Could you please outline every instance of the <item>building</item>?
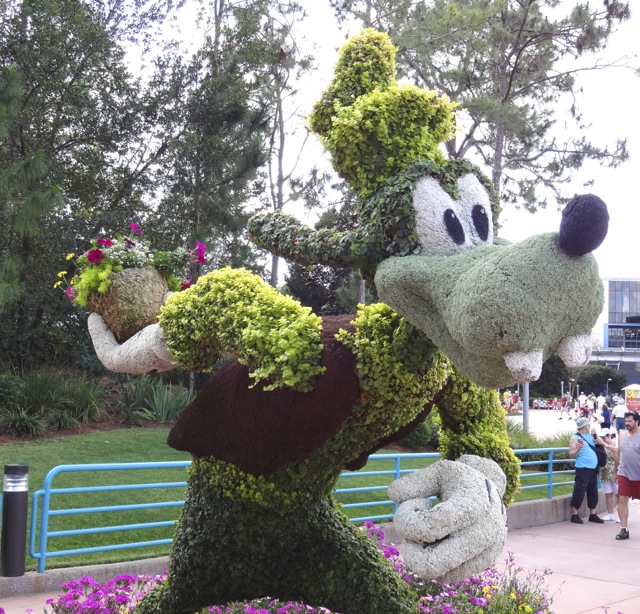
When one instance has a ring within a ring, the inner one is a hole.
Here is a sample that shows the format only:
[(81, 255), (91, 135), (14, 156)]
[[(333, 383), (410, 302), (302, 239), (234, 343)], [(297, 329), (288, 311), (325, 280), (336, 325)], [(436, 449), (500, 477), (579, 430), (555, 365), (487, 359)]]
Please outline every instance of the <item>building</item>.
[(594, 345), (590, 363), (595, 364), (602, 364), (626, 371), (628, 384), (640, 384), (640, 279), (619, 278), (613, 279), (603, 279), (605, 290), (605, 303), (603, 311), (593, 331), (594, 339)]

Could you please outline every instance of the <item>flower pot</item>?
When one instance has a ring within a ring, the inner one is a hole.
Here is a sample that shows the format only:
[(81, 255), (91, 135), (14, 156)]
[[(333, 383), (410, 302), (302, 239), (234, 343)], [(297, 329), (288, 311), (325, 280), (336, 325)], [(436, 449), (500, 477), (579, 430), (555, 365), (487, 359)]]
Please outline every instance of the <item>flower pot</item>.
[(88, 305), (89, 310), (98, 314), (103, 318), (115, 335), (119, 342), (124, 342), (149, 324), (156, 323), (164, 297), (168, 290), (167, 283), (160, 273), (153, 267), (144, 267), (126, 269), (112, 274), (110, 288), (104, 293), (93, 292), (89, 298)]

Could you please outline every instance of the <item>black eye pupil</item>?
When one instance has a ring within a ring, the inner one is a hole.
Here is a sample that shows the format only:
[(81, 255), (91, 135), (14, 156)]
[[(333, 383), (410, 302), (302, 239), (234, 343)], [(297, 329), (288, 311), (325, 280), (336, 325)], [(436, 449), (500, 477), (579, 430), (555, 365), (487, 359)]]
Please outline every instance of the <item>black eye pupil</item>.
[(445, 226), (450, 237), (451, 237), (455, 244), (462, 245), (465, 241), (465, 236), (463, 228), (458, 218), (452, 209), (447, 209), (444, 213), (444, 220)]
[(483, 206), (479, 205), (474, 205), (472, 212), (472, 218), (474, 225), (479, 237), (482, 241), (486, 241), (488, 239), (489, 229), (489, 222), (487, 214)]

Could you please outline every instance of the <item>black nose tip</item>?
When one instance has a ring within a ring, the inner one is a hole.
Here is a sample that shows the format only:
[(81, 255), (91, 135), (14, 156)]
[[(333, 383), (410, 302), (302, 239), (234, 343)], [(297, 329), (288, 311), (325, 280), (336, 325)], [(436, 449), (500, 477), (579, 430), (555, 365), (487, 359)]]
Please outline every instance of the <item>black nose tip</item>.
[(567, 204), (562, 213), (562, 218), (558, 240), (560, 248), (567, 254), (579, 256), (589, 253), (601, 245), (608, 231), (609, 216), (606, 204), (597, 196), (590, 194), (576, 196)]

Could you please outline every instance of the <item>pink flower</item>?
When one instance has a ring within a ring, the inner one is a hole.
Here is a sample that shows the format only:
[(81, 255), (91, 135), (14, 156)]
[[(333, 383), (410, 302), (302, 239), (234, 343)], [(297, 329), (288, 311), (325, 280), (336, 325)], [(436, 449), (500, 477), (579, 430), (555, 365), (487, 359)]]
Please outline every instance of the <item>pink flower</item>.
[(64, 290), (66, 295), (69, 300), (74, 300), (76, 297), (78, 293), (73, 287), (69, 286)]
[(108, 247), (112, 246), (114, 244), (112, 240), (99, 238), (98, 237), (97, 242), (98, 246)]
[(133, 222), (132, 221), (129, 225), (131, 229), (131, 232), (135, 234), (138, 234), (143, 232), (143, 230), (137, 223)]
[(87, 253), (87, 257), (89, 261), (89, 262), (97, 264), (101, 262), (102, 261), (104, 257), (104, 253), (99, 249), (93, 249), (95, 250), (91, 250)]
[(181, 291), (183, 291), (192, 286), (193, 286), (193, 282), (190, 280), (186, 280), (181, 283)]
[(206, 245), (200, 241), (196, 241), (197, 260), (202, 264), (205, 264), (206, 260), (205, 254), (206, 252)]

